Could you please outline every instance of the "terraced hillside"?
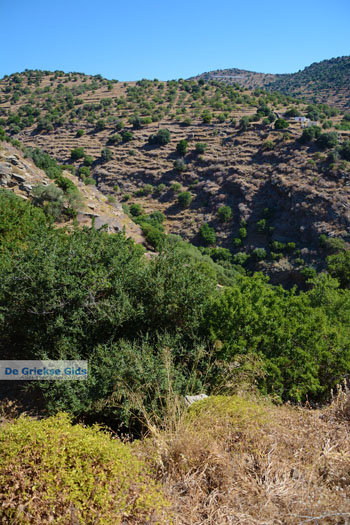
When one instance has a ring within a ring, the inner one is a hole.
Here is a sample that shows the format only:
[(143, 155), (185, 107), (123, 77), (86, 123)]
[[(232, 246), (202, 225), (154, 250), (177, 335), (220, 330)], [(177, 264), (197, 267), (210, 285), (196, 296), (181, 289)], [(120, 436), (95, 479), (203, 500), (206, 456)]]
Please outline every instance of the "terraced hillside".
[[(87, 184), (95, 182), (99, 190), (122, 203), (124, 210), (150, 234), (149, 228), (162, 224), (157, 232), (151, 231), (150, 240), (156, 248), (162, 232), (177, 234), (199, 246), (214, 258), (228, 260), (249, 269), (262, 269), (276, 280), (297, 279), (302, 271), (308, 276), (309, 266), (321, 268), (326, 252), (319, 242), (320, 235), (340, 238), (349, 242), (350, 158), (347, 147), (350, 127), (348, 117), (325, 105), (309, 106), (284, 95), (264, 92), (258, 88), (252, 91), (218, 82), (142, 80), (138, 82), (122, 83), (76, 73), (28, 71), (0, 80), (0, 123), (12, 140), (18, 140), (26, 148), (41, 148)], [(293, 115), (304, 115), (320, 123), (314, 136), (307, 136)], [(321, 132), (324, 140), (316, 139)]]
[(300, 71), (289, 74), (270, 74), (258, 73), (234, 68), (207, 72), (197, 76), (195, 79), (216, 80), (231, 84), (237, 84), (245, 88), (253, 89), (257, 87), (263, 88), (269, 91), (275, 91), (305, 99), (305, 101), (329, 104), (339, 108), (345, 110), (350, 108), (350, 56), (345, 56), (322, 61), (323, 62), (314, 63)]

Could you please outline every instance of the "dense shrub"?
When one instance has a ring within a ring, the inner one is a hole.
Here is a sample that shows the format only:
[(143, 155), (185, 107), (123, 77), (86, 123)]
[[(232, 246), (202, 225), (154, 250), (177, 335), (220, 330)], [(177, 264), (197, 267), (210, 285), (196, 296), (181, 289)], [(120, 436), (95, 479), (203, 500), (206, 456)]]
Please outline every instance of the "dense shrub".
[(101, 119), (100, 119), (96, 122), (95, 129), (98, 132), (104, 130), (106, 126), (106, 124), (105, 120)]
[(58, 187), (54, 184), (48, 185), (38, 185), (33, 188), (33, 200), (34, 204), (40, 205), (47, 214), (55, 219), (60, 218), (63, 211), (65, 202), (63, 190)]
[(38, 524), (46, 522), (71, 522), (73, 514), (76, 523), (88, 523), (97, 520), (101, 525), (111, 523), (121, 524), (126, 518), (141, 522), (156, 518), (167, 521), (167, 510), (169, 506), (145, 464), (135, 457), (130, 446), (122, 443), (97, 428), (90, 428), (71, 424), (66, 414), (60, 414), (55, 417), (41, 420), (34, 420), (24, 417), (2, 426), (0, 430), (0, 478), (2, 487), (6, 488), (6, 493), (0, 494), (0, 520), (9, 523), (14, 521)]
[(187, 168), (187, 166), (183, 159), (176, 159), (174, 162), (174, 167), (175, 171), (180, 172), (178, 173), (185, 171)]
[(208, 124), (211, 122), (212, 118), (213, 118), (211, 112), (207, 110), (204, 110), (201, 116), (202, 116), (202, 119), (203, 123)]
[[(325, 395), (334, 384), (338, 381), (349, 367), (349, 348), (345, 345), (349, 338), (349, 329), (339, 329), (340, 318), (333, 317), (333, 303), (334, 287), (324, 282), (318, 285), (310, 295), (306, 294), (295, 295), (295, 290), (288, 292), (279, 287), (267, 286), (267, 279), (256, 273), (252, 278), (243, 278), (234, 286), (226, 291), (214, 301), (209, 320), (213, 339), (220, 340), (222, 345), (221, 357), (230, 361), (237, 355), (255, 353), (263, 358), (266, 374), (265, 379), (261, 381), (261, 388), (267, 392), (276, 394), (283, 399), (303, 400), (307, 394), (315, 397)], [(334, 301), (341, 301), (340, 297)]]

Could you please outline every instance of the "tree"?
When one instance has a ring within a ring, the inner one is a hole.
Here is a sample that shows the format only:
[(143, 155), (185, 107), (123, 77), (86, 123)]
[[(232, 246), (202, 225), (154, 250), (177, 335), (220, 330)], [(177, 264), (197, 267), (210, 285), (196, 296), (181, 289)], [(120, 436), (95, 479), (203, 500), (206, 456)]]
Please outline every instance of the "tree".
[[(350, 366), (344, 354), (349, 355), (349, 348), (345, 345), (349, 338), (349, 330), (339, 325), (339, 294), (334, 301), (325, 290), (316, 292), (322, 301), (326, 296), (325, 306), (312, 307), (311, 298), (308, 294), (296, 294), (295, 290), (287, 291), (280, 287), (270, 286), (263, 274), (256, 273), (250, 278), (244, 277), (218, 295), (212, 306), (209, 316), (209, 327), (213, 341), (221, 340), (222, 346), (218, 357), (232, 363), (238, 355), (252, 355), (258, 353), (264, 361), (265, 378), (260, 381), (261, 390), (278, 396), (284, 400), (290, 399), (300, 401), (309, 396), (315, 398), (325, 396)], [(338, 305), (338, 314), (332, 315), (332, 303)]]
[(116, 131), (121, 131), (124, 127), (124, 122), (120, 119), (116, 119), (114, 122), (114, 127)]
[(217, 214), (218, 219), (222, 222), (226, 222), (231, 219), (232, 215), (232, 209), (228, 206), (223, 206), (218, 209)]
[(178, 195), (178, 204), (182, 207), (189, 207), (190, 204), (193, 198), (190, 192), (186, 191), (182, 192)]
[(186, 156), (185, 155), (187, 151), (188, 146), (188, 142), (184, 139), (183, 139), (177, 144), (176, 149), (177, 153), (182, 156)]

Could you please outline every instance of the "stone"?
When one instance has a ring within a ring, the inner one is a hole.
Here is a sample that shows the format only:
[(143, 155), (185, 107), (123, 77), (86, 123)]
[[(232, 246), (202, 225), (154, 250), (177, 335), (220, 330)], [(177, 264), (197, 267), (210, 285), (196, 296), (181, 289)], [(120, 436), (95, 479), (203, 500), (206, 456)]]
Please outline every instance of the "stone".
[(198, 394), (200, 395), (189, 396), (185, 396), (185, 403), (189, 406), (190, 406), (194, 403), (202, 400), (207, 398), (209, 397), (205, 394)]

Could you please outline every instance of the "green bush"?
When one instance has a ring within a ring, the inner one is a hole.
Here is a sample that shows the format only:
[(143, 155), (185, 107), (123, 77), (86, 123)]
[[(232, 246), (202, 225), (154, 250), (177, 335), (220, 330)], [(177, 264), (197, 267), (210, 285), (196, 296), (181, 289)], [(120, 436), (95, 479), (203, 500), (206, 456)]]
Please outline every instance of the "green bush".
[(89, 177), (90, 177), (90, 168), (87, 166), (80, 166), (78, 172), (80, 177), (84, 179), (84, 178)]
[(327, 132), (329, 133), (324, 133), (320, 134), (316, 141), (318, 146), (319, 146), (323, 149), (327, 149), (335, 147), (338, 143), (338, 134), (335, 132)]
[(232, 217), (232, 209), (228, 206), (223, 206), (218, 209), (217, 214), (218, 219), (222, 222), (225, 222), (229, 221)]
[(85, 133), (86, 132), (82, 129), (78, 129), (77, 132), (77, 137), (80, 137), (84, 135)]
[(121, 141), (122, 140), (122, 136), (118, 133), (111, 135), (108, 139), (108, 144), (114, 144)]
[(98, 132), (104, 130), (106, 126), (106, 124), (105, 120), (101, 119), (100, 119), (96, 122), (95, 129)]
[(339, 150), (340, 153), (343, 158), (349, 161), (350, 161), (350, 140), (346, 140), (348, 141), (344, 141)]
[(204, 110), (202, 113), (202, 119), (203, 123), (208, 124), (210, 123), (213, 117), (209, 110)]
[(275, 120), (274, 127), (276, 129), (285, 129), (289, 127), (289, 123), (286, 120), (279, 118)]
[(349, 367), (349, 347), (345, 345), (349, 338), (349, 328), (340, 328), (340, 319), (337, 315), (339, 304), (346, 304), (347, 299), (343, 298), (335, 292), (334, 284), (324, 278), (317, 283), (313, 291), (307, 294), (295, 294), (295, 290), (287, 291), (280, 287), (274, 287), (267, 284), (267, 279), (259, 273), (250, 278), (243, 277), (232, 287), (226, 290), (214, 301), (209, 320), (212, 339), (221, 342), (221, 358), (231, 363), (239, 355), (258, 355), (264, 360), (265, 378), (259, 381), (261, 391), (279, 396), (283, 399), (303, 400), (308, 396), (316, 398), (327, 394)]
[(124, 124), (122, 120), (118, 119), (117, 118), (114, 122), (114, 127), (116, 131), (120, 131), (124, 128)]
[(250, 258), (249, 254), (248, 254), (244, 252), (239, 252), (233, 256), (233, 260), (234, 264), (244, 265), (248, 260)]
[(196, 144), (195, 148), (195, 152), (198, 154), (204, 154), (207, 148), (207, 145), (208, 144), (199, 142), (199, 143)]
[(187, 166), (185, 162), (181, 159), (176, 159), (174, 162), (174, 167), (175, 171), (180, 172), (182, 172), (186, 170)]
[(171, 188), (172, 192), (177, 193), (181, 190), (181, 184), (176, 182), (172, 184)]
[(90, 166), (94, 163), (94, 159), (93, 157), (89, 155), (85, 155), (84, 158), (84, 165), (89, 166)]
[(134, 136), (132, 132), (127, 130), (123, 130), (121, 133), (121, 135), (123, 142), (128, 142), (132, 140), (133, 140)]
[(214, 245), (216, 242), (216, 234), (214, 228), (210, 227), (207, 223), (204, 223), (200, 228), (199, 232), (201, 240), (202, 241), (204, 245)]
[(156, 250), (160, 250), (164, 242), (165, 236), (163, 232), (161, 232), (159, 228), (152, 225), (153, 224), (148, 224), (142, 221), (141, 226), (142, 230), (147, 242)]
[(91, 428), (78, 425), (72, 425), (67, 415), (59, 413), (56, 417), (34, 421), (24, 416), (0, 427), (0, 482), (7, 492), (0, 495), (0, 519), (5, 523), (29, 523), (38, 524), (47, 521), (66, 523), (71, 522), (73, 514), (76, 523), (88, 523), (97, 522), (101, 524), (117, 523), (121, 525), (127, 517), (133, 520), (145, 522), (156, 517), (163, 522), (167, 521), (169, 507), (159, 487), (154, 482), (149, 468), (133, 454), (131, 446), (122, 443), (96, 427)]
[(319, 137), (321, 133), (321, 128), (318, 126), (314, 125), (304, 129), (299, 141), (303, 144), (307, 143)]
[(76, 161), (85, 156), (84, 148), (80, 147), (76, 147), (78, 148), (74, 148), (71, 152), (71, 156), (72, 160)]
[(242, 226), (243, 227), (239, 228), (239, 235), (240, 239), (245, 239), (247, 236), (247, 230), (246, 228)]
[(102, 148), (101, 155), (101, 161), (104, 163), (106, 163), (112, 160), (113, 158), (113, 154), (111, 150), (107, 147), (103, 149)]
[(190, 192), (186, 191), (182, 192), (181, 192), (178, 197), (178, 204), (182, 207), (189, 207), (193, 198)]
[(155, 134), (151, 134), (148, 140), (150, 144), (162, 146), (168, 144), (171, 140), (171, 135), (168, 129), (161, 129)]
[(188, 143), (187, 141), (183, 139), (177, 144), (176, 149), (177, 153), (182, 156), (185, 156), (188, 148)]
[(135, 203), (130, 206), (130, 211), (131, 215), (135, 216), (136, 217), (142, 214), (142, 208), (140, 204), (137, 204)]
[(265, 259), (267, 254), (265, 249), (263, 248), (255, 248), (252, 253), (254, 257), (258, 260), (262, 260)]
[(232, 255), (231, 253), (228, 249), (224, 248), (216, 247), (214, 248), (207, 248), (208, 252), (210, 256), (215, 262), (222, 261), (226, 261), (230, 262), (232, 259)]
[(242, 131), (246, 131), (248, 129), (250, 121), (249, 117), (245, 116), (240, 119), (239, 125), (239, 129)]
[(328, 256), (327, 259), (328, 271), (331, 276), (336, 278), (339, 282), (342, 288), (350, 288), (350, 251), (346, 250), (342, 250), (335, 254)]

